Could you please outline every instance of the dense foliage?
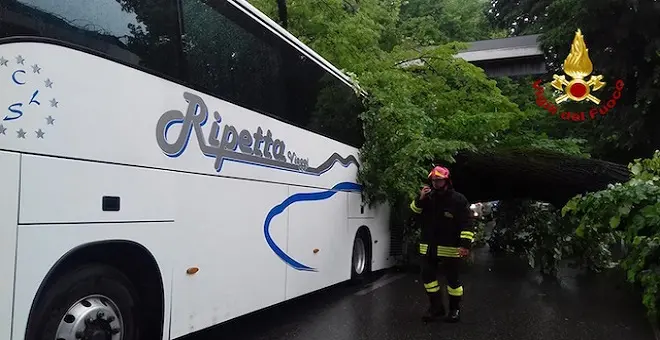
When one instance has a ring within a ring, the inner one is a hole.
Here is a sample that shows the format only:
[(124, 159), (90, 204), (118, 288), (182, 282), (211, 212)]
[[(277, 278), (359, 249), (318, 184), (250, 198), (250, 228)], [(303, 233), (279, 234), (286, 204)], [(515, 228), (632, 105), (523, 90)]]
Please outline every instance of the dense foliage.
[(575, 197), (563, 208), (562, 213), (570, 217), (573, 224), (577, 226), (576, 233), (581, 239), (588, 241), (588, 244), (601, 244), (605, 240), (610, 247), (620, 243), (624, 246), (620, 264), (627, 272), (629, 281), (641, 285), (644, 290), (643, 302), (652, 314), (657, 316), (657, 310), (660, 299), (660, 151), (657, 151), (651, 159), (636, 160), (629, 166), (634, 176), (629, 182), (613, 184), (606, 190)]

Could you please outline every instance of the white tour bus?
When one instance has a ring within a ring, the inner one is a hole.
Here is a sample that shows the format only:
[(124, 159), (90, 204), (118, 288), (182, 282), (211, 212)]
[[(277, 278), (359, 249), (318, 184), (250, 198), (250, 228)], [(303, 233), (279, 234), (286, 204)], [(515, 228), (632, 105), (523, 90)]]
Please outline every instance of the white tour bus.
[(363, 137), (358, 119), (362, 104), (345, 75), (243, 0), (3, 0), (0, 4), (0, 268), (0, 339), (55, 340), (91, 339), (134, 340), (173, 339), (391, 265), (388, 207), (365, 207), (356, 181), (358, 148)]

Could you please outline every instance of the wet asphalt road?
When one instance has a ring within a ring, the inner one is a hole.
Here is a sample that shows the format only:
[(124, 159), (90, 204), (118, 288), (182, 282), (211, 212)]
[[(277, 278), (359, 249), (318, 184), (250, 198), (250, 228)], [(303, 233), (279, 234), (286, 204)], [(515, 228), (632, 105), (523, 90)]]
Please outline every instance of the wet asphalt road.
[(420, 317), (426, 306), (426, 296), (415, 272), (390, 271), (378, 274), (373, 282), (360, 285), (343, 284), (227, 323), (183, 339), (188, 340), (218, 340), (231, 339), (254, 340), (407, 340), (420, 339), (467, 340), (562, 340), (655, 340), (654, 333), (644, 314), (640, 299), (631, 294), (626, 284), (613, 284), (614, 280), (608, 277), (576, 278), (575, 273), (565, 272), (561, 281), (549, 282), (530, 272), (522, 262), (505, 258), (493, 259), (485, 249), (475, 250), (475, 262), (463, 274), (465, 297), (462, 313), (463, 320), (460, 324), (422, 323)]

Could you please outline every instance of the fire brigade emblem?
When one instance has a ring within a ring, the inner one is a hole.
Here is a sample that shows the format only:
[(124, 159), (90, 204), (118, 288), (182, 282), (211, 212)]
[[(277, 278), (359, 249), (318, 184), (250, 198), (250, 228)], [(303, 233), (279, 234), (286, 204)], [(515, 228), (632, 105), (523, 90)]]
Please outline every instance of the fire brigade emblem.
[(565, 60), (563, 66), (564, 73), (573, 79), (567, 80), (565, 75), (553, 75), (554, 80), (551, 84), (554, 88), (565, 93), (554, 100), (558, 104), (570, 99), (575, 102), (580, 102), (584, 100), (590, 101), (596, 104), (600, 104), (600, 99), (591, 94), (592, 91), (596, 91), (604, 87), (606, 83), (601, 81), (604, 77), (601, 75), (592, 75), (586, 82), (585, 80), (593, 71), (593, 65), (589, 57), (587, 48), (582, 34), (580, 29), (578, 29), (573, 40), (570, 53)]

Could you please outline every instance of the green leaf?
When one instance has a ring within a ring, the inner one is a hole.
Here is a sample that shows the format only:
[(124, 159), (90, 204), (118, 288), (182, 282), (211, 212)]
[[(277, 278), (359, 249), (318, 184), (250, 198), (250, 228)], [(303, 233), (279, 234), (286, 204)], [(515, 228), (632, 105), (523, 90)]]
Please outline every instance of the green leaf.
[(562, 217), (566, 215), (569, 212), (575, 211), (577, 208), (577, 201), (574, 199), (572, 199), (568, 201), (562, 209), (561, 211), (562, 215)]
[(614, 229), (618, 227), (620, 223), (620, 215), (615, 215), (610, 219), (609, 224), (612, 229)]

